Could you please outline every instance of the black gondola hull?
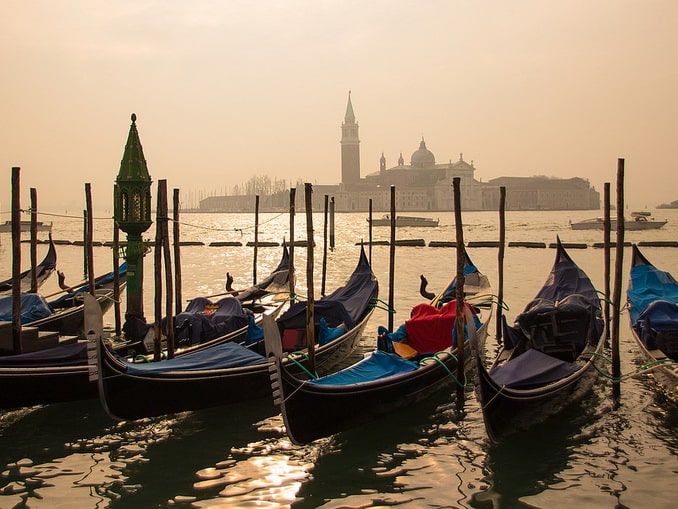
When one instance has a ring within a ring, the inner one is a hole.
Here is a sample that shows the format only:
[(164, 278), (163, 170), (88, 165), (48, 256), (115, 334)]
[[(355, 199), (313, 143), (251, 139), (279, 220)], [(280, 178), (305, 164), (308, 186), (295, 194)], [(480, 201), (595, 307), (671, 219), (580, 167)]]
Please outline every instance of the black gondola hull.
[[(100, 348), (100, 367), (99, 394), (103, 405), (108, 414), (119, 419), (136, 419), (219, 406), (272, 396), (267, 363), (236, 368), (215, 369), (207, 371), (167, 372), (143, 376), (131, 375), (125, 372), (125, 367), (106, 348)], [(372, 313), (371, 309), (358, 324), (344, 335), (317, 349), (315, 356), (317, 370), (323, 370), (339, 362), (354, 350)], [(301, 368), (291, 367), (297, 373), (301, 373)], [(307, 367), (307, 361), (302, 360), (301, 364)]]
[[(457, 359), (450, 354), (441, 354), (439, 363), (434, 361), (413, 372), (368, 383), (342, 386), (324, 385), (316, 385), (300, 381), (293, 376), (277, 360), (282, 393), (287, 396), (281, 404), (282, 412), (288, 436), (296, 444), (305, 444), (371, 421), (397, 410), (414, 405), (444, 390), (452, 391), (458, 385), (452, 375), (457, 369)], [(466, 348), (465, 360), (470, 359), (470, 346)]]
[(500, 386), (495, 383), (480, 359), (475, 358), (477, 378), (476, 393), (482, 409), (486, 432), (491, 441), (495, 443), (512, 434), (524, 431), (545, 421), (550, 417), (557, 414), (586, 395), (591, 389), (598, 376), (592, 362), (586, 363), (578, 371), (566, 378), (555, 383), (526, 390), (512, 389)]

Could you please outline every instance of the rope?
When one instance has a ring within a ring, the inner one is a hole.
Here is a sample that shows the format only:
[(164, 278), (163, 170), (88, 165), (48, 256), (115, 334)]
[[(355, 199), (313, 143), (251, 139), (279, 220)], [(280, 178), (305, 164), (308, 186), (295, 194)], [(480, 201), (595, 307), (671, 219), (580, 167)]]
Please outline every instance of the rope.
[(450, 352), (438, 352), (433, 354), (433, 356), (423, 358), (420, 360), (420, 364), (427, 364), (429, 360), (440, 364), (450, 377), (456, 384), (458, 386), (464, 388), (467, 384), (466, 374), (464, 374), (464, 383), (462, 384), (450, 370), (447, 366), (439, 357), (440, 354), (444, 353), (451, 356), (456, 362), (459, 362), (458, 358)]
[[(276, 219), (286, 213), (281, 213), (277, 215), (262, 223), (259, 223), (259, 226), (266, 224)], [(252, 229), (256, 227), (253, 224), (252, 226), (243, 228), (234, 228), (234, 231), (238, 231), (242, 234), (244, 230), (248, 229)]]
[[(397, 312), (393, 309), (389, 308), (388, 303), (384, 302), (384, 301), (378, 298), (376, 298), (375, 297), (373, 307), (376, 309), (380, 309), (394, 314)], [(383, 304), (385, 306), (380, 306), (379, 304)]]
[[(626, 374), (622, 374), (618, 377), (615, 377), (603, 372), (593, 362), (592, 364), (598, 373), (603, 377), (611, 381), (620, 382), (648, 372), (658, 367), (669, 364), (674, 364), (675, 362), (670, 358), (652, 361), (644, 364), (634, 371)], [(612, 360), (604, 354), (597, 352), (591, 352), (591, 356), (602, 358), (602, 359), (611, 364)]]
[(319, 378), (318, 373), (311, 373), (297, 358), (302, 358), (308, 360), (308, 355), (303, 352), (294, 352), (286, 357), (310, 377), (310, 378), (315, 379)]

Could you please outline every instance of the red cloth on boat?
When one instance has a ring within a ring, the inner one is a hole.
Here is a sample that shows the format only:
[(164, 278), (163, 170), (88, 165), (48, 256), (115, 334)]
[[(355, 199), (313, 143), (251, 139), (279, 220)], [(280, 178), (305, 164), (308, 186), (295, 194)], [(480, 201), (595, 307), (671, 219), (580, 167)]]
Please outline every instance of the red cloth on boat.
[[(423, 353), (440, 351), (451, 346), (456, 316), (456, 300), (452, 300), (444, 305), (439, 309), (429, 304), (424, 303), (416, 305), (412, 310), (410, 319), (405, 322), (407, 337), (406, 343), (419, 352)], [(473, 307), (466, 303), (464, 304), (475, 314)]]

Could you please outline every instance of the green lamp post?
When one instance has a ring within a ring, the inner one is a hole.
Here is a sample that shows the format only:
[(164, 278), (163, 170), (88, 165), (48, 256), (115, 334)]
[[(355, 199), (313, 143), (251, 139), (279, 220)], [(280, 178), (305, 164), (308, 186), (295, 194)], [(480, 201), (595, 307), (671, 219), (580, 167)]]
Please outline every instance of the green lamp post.
[(150, 189), (152, 181), (150, 177), (136, 125), (136, 116), (133, 112), (131, 116), (131, 124), (128, 137), (116, 182), (117, 188), (114, 199), (114, 216), (118, 225), (127, 235), (127, 245), (125, 253), (125, 257), (127, 264), (127, 306), (125, 314), (126, 322), (131, 318), (138, 318), (144, 321), (143, 302), (143, 259), (145, 251), (141, 234), (151, 226), (151, 196)]

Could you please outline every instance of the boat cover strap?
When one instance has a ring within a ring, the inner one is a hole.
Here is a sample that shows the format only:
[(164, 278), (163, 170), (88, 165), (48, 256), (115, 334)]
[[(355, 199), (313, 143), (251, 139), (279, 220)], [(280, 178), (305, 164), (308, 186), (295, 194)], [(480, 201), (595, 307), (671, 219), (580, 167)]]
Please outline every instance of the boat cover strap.
[(267, 362), (265, 357), (237, 343), (228, 342), (175, 358), (151, 363), (137, 363), (125, 362), (128, 374), (142, 375), (147, 374), (154, 374), (166, 372), (191, 371), (197, 371), (229, 368), (262, 364)]
[(541, 385), (557, 381), (570, 375), (580, 369), (578, 364), (563, 361), (543, 353), (535, 349), (528, 349), (526, 352), (516, 357), (505, 364), (494, 368), (490, 373), (492, 380), (499, 385), (511, 388), (518, 388), (535, 385)]
[(330, 375), (309, 381), (308, 383), (318, 385), (348, 385), (362, 383), (377, 380), (396, 375), (413, 371), (418, 368), (418, 363), (404, 359), (396, 355), (376, 350), (366, 356), (359, 362), (345, 369)]

